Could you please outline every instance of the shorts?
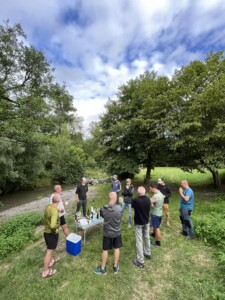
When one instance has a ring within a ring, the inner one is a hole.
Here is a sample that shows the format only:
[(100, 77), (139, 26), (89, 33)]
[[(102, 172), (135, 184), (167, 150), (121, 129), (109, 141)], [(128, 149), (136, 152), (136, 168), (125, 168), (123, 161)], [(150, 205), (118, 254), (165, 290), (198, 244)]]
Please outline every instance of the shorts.
[(62, 226), (66, 224), (65, 217), (64, 215), (60, 217), (60, 226)]
[(169, 199), (167, 198), (168, 199), (164, 198), (164, 204), (169, 204)]
[(48, 251), (49, 250), (55, 250), (56, 248), (58, 243), (58, 239), (59, 235), (57, 234), (48, 233), (44, 232), (45, 243), (46, 243)]
[(150, 226), (157, 229), (158, 227), (159, 229), (162, 220), (162, 216), (158, 216), (152, 215), (151, 216)]
[(104, 251), (114, 249), (112, 248), (117, 249), (122, 247), (122, 238), (120, 234), (119, 236), (112, 238), (107, 237), (103, 236), (103, 249)]

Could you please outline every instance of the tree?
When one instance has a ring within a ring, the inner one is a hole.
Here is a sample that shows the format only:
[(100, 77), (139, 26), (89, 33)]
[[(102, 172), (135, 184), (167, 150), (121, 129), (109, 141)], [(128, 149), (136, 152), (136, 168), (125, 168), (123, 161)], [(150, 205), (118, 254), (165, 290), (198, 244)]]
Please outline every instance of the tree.
[(196, 169), (202, 172), (206, 169), (212, 173), (215, 187), (219, 187), (221, 184), (219, 176), (218, 169), (225, 167), (225, 145), (224, 141), (225, 115), (225, 59), (222, 52), (209, 54), (204, 62), (199, 61), (195, 61), (175, 72), (171, 82), (173, 86), (168, 95), (171, 105), (171, 109), (168, 114), (164, 124), (171, 142), (171, 148), (177, 152), (176, 159), (177, 163), (185, 169), (188, 170)]
[(147, 168), (145, 180), (147, 183), (150, 179), (151, 171), (156, 164), (165, 160), (165, 153), (167, 150), (167, 144), (160, 127), (160, 119), (158, 119), (159, 111), (162, 119), (166, 112), (160, 108), (161, 102), (157, 101), (169, 88), (168, 83), (170, 82), (166, 76), (157, 76), (155, 72), (147, 73), (135, 79), (120, 87), (118, 93), (118, 100), (109, 100), (106, 106), (106, 112), (101, 119), (101, 138), (105, 151), (105, 157), (107, 157), (108, 165), (109, 170), (124, 174), (136, 174), (139, 170), (139, 166), (142, 165)]

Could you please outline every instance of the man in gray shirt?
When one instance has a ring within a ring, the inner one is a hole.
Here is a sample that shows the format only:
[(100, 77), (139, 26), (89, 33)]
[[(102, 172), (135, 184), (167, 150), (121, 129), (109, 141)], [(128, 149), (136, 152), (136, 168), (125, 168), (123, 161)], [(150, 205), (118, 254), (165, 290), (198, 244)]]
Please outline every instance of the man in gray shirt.
[(109, 195), (109, 204), (104, 206), (103, 207), (103, 215), (104, 219), (103, 232), (103, 244), (102, 259), (102, 263), (93, 271), (97, 274), (103, 275), (107, 274), (106, 271), (106, 264), (108, 256), (108, 250), (114, 249), (114, 263), (113, 268), (114, 274), (117, 274), (119, 269), (118, 260), (119, 262), (120, 249), (122, 246), (122, 242), (120, 226), (121, 218), (121, 207), (116, 204), (117, 200), (117, 196), (116, 192), (110, 192)]

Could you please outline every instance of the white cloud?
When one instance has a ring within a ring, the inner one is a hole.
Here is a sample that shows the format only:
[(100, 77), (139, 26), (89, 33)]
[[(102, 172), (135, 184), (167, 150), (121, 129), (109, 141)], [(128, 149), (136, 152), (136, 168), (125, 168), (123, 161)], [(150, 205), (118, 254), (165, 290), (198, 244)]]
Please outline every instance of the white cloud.
[(188, 0), (159, 0), (155, 1), (137, 0), (88, 0), (84, 1), (76, 0), (38, 0), (34, 1), (20, 0), (9, 0), (1, 5), (0, 19), (10, 19), (12, 23), (20, 22), (28, 36), (29, 42), (39, 48), (43, 48), (46, 55), (53, 63), (56, 68), (55, 75), (59, 81), (65, 81), (74, 98), (78, 113), (85, 118), (85, 127), (92, 120), (96, 120), (97, 116), (104, 110), (104, 104), (109, 97), (114, 97), (117, 91), (118, 86), (137, 76), (145, 71), (153, 69), (159, 73), (171, 76), (174, 70), (194, 59), (203, 59), (209, 48), (212, 49), (225, 46), (224, 16), (225, 4), (224, 0), (200, 0), (196, 1)]

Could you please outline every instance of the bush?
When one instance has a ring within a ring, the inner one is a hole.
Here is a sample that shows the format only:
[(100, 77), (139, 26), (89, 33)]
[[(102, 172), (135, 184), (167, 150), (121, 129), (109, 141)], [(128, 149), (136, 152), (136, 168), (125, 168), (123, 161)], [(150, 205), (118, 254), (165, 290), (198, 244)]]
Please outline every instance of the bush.
[(35, 227), (43, 223), (43, 215), (40, 213), (28, 213), (24, 214), (18, 215), (7, 220), (3, 222), (0, 226), (0, 259), (7, 256), (10, 252), (16, 251), (20, 249), (30, 241), (33, 241), (37, 239), (35, 232)]
[(195, 231), (196, 236), (200, 238), (206, 243), (216, 247), (216, 252), (215, 252), (220, 270), (225, 274), (225, 213), (224, 215), (225, 209), (225, 196), (220, 196), (220, 197), (213, 198), (209, 204), (205, 205), (204, 211), (201, 212), (198, 217), (194, 217)]

